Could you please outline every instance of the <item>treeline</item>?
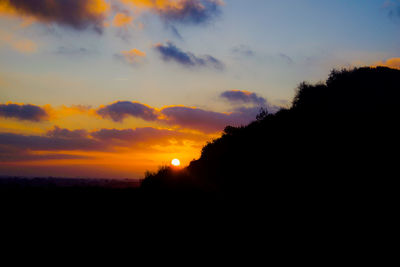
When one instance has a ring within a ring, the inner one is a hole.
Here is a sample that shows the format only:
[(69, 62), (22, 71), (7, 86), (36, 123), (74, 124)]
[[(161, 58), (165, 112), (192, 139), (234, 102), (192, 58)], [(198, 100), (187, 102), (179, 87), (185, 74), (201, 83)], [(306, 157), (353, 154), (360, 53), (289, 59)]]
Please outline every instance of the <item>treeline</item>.
[(333, 70), (325, 83), (311, 84), (305, 82), (300, 84), (290, 108), (281, 110), (274, 115), (263, 109), (255, 121), (244, 127), (226, 127), (221, 137), (204, 146), (200, 158), (191, 162), (189, 166), (178, 171), (170, 167), (164, 167), (155, 173), (148, 173), (142, 183), (141, 188), (143, 195), (156, 199), (210, 197), (241, 202), (247, 200), (300, 203), (318, 203), (319, 198), (331, 202), (344, 201), (366, 195), (380, 195), (393, 176), (396, 166), (395, 154), (397, 153), (399, 133), (397, 125), (399, 120), (400, 71), (383, 67), (372, 68), (365, 67), (349, 70)]

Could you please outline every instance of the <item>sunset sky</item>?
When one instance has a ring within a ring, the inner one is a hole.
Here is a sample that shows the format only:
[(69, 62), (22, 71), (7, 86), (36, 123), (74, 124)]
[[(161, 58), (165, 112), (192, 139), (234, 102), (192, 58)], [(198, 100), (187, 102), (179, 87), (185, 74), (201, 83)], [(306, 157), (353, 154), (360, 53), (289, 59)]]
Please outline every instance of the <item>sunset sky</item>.
[(0, 0), (0, 175), (124, 178), (141, 178), (146, 170), (152, 171), (178, 157), (184, 166), (200, 155), (202, 146), (219, 135), (226, 125), (245, 125), (254, 119), (262, 106), (275, 113), (281, 107), (289, 107), (297, 85), (303, 81), (316, 82), (325, 80), (333, 68), (384, 65), (400, 69), (400, 0), (152, 0)]

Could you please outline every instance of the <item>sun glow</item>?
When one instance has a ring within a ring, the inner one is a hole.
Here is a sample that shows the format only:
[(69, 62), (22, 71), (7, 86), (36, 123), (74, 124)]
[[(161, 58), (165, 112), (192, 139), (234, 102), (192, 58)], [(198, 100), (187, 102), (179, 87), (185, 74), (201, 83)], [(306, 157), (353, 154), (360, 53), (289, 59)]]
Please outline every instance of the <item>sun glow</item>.
[(173, 159), (171, 162), (172, 165), (176, 167), (179, 167), (181, 164), (179, 159)]

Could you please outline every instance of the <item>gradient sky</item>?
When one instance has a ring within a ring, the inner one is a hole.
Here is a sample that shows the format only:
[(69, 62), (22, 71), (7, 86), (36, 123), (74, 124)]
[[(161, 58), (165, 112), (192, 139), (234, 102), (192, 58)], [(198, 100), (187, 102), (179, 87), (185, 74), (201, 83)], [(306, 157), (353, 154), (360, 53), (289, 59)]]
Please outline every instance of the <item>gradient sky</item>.
[(225, 125), (243, 125), (253, 120), (262, 106), (271, 112), (289, 106), (297, 85), (304, 80), (312, 82), (324, 81), (333, 68), (384, 65), (400, 69), (400, 0), (367, 0), (180, 0), (0, 0), (0, 175), (56, 176), (79, 177), (141, 178), (146, 170), (156, 170), (158, 166), (169, 163), (172, 158), (179, 158), (185, 166), (200, 154), (202, 146), (208, 141), (219, 136)]

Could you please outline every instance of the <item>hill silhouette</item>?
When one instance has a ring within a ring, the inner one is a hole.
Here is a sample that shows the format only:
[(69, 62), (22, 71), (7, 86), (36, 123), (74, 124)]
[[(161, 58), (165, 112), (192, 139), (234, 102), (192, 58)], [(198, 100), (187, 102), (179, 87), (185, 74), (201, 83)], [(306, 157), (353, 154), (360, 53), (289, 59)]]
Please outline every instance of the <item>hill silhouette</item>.
[(30, 181), (14, 179), (2, 180), (0, 187), (0, 199), (15, 210), (25, 207), (35, 211), (38, 206), (54, 210), (64, 210), (72, 208), (73, 212), (85, 215), (87, 210), (96, 211), (100, 214), (123, 214), (134, 216), (140, 210), (169, 210), (163, 207), (182, 207), (186, 210), (202, 210), (208, 213), (212, 209), (214, 214), (244, 205), (245, 209), (254, 208), (261, 216), (265, 210), (275, 216), (284, 213), (292, 216), (324, 210), (342, 209), (347, 212), (374, 207), (381, 210), (393, 203), (396, 192), (398, 138), (400, 71), (384, 67), (370, 68), (366, 67), (349, 70), (332, 71), (326, 82), (317, 84), (301, 83), (298, 88), (291, 107), (272, 114), (263, 109), (254, 121), (247, 126), (237, 127), (227, 126), (221, 137), (210, 142), (203, 147), (200, 158), (191, 162), (186, 168), (180, 169), (166, 166), (154, 173), (147, 173), (139, 188), (121, 188), (107, 185), (99, 187), (82, 184), (67, 187), (54, 185), (47, 180), (34, 180)]
[[(170, 234), (168, 248), (179, 234), (195, 243), (202, 239), (207, 246), (218, 246), (218, 252), (233, 245), (240, 249), (250, 246), (251, 253), (265, 257), (266, 251), (279, 256), (279, 260), (298, 260), (304, 258), (319, 262), (330, 262), (342, 255), (355, 257), (357, 262), (363, 257), (371, 261), (369, 254), (376, 255), (382, 263), (382, 257), (376, 253), (376, 244), (391, 244), (381, 237), (393, 236), (397, 195), (397, 168), (399, 101), (400, 70), (379, 67), (333, 71), (325, 83), (314, 84), (302, 83), (299, 87), (291, 108), (282, 110), (273, 115), (263, 110), (251, 124), (241, 127), (226, 127), (221, 137), (204, 146), (200, 158), (191, 162), (189, 166), (179, 170), (167, 166), (154, 173), (148, 173), (139, 188), (107, 188), (84, 185), (59, 188), (46, 179), (30, 181), (5, 180), (0, 195), (2, 206), (2, 216), (7, 220), (15, 218), (24, 224), (20, 229), (36, 229), (25, 225), (36, 221), (38, 225), (57, 227), (52, 233), (58, 233), (73, 226), (81, 231), (94, 230), (96, 236), (104, 237), (104, 229), (110, 230), (114, 236), (125, 237), (127, 233), (136, 235), (142, 233), (155, 245), (154, 235)], [(138, 222), (143, 222), (141, 227), (133, 226)], [(94, 227), (101, 222), (101, 229)]]
[(252, 201), (296, 205), (310, 204), (314, 206), (348, 202), (368, 196), (369, 201), (385, 195), (393, 177), (396, 165), (395, 154), (397, 150), (399, 133), (397, 129), (399, 114), (398, 104), (400, 92), (400, 71), (384, 67), (365, 67), (349, 70), (333, 70), (325, 83), (311, 84), (304, 82), (299, 85), (291, 107), (272, 114), (263, 109), (255, 121), (246, 126), (240, 127), (227, 126), (220, 138), (214, 140), (203, 147), (200, 158), (191, 162), (189, 166), (181, 170), (166, 166), (155, 173), (148, 173), (142, 183), (143, 195), (153, 199), (180, 199), (208, 196), (238, 202)]

